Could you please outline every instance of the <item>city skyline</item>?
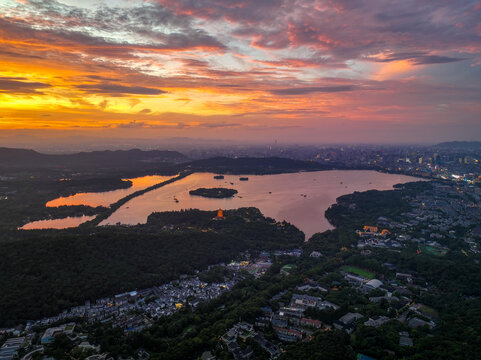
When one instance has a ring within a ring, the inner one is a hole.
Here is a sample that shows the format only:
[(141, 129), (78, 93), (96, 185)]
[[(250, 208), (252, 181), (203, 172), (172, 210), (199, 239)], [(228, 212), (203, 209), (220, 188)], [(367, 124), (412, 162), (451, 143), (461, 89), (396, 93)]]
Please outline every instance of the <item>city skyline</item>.
[(83, 1), (80, 5), (75, 1), (5, 0), (0, 3), (0, 132), (2, 140), (30, 135), (32, 140), (67, 138), (73, 136), (146, 139), (179, 137), (244, 141), (291, 142), (415, 143), (481, 139), (481, 1), (375, 1), (298, 1), (142, 0)]

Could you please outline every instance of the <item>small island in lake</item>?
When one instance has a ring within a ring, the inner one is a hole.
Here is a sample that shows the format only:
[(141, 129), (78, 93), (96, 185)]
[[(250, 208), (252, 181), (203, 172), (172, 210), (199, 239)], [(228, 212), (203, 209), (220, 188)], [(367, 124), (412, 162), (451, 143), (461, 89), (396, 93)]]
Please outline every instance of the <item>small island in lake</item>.
[(189, 191), (189, 195), (201, 196), (209, 198), (228, 198), (233, 196), (237, 194), (237, 190), (233, 189), (223, 188), (197, 188), (199, 189)]

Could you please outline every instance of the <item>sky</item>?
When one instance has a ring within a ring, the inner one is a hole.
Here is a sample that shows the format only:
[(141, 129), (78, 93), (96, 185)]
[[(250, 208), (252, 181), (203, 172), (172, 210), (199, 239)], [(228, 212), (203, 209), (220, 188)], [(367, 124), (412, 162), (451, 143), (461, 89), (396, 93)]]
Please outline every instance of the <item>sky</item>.
[(25, 135), (53, 139), (76, 136), (94, 136), (102, 138), (159, 138), (180, 137), (242, 141), (315, 143), (344, 142), (367, 143), (428, 143), (453, 140), (481, 140), (481, 1), (457, 0), (173, 0), (0, 0), (0, 141)]

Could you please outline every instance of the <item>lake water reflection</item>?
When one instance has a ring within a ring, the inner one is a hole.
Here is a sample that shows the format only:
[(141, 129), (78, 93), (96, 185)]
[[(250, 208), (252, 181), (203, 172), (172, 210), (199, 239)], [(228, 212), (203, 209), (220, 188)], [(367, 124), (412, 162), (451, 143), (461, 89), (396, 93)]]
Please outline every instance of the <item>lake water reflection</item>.
[(28, 223), (20, 228), (23, 230), (48, 229), (60, 229), (71, 228), (76, 227), (83, 223), (94, 219), (96, 216), (81, 216), (79, 217), (69, 217), (61, 219), (51, 219), (35, 221)]
[(173, 176), (165, 176), (153, 175), (151, 176), (147, 176), (128, 179), (123, 179), (132, 181), (132, 186), (125, 189), (121, 189), (105, 192), (96, 193), (92, 192), (86, 193), (80, 193), (67, 197), (60, 197), (46, 203), (46, 207), (56, 207), (66, 205), (66, 206), (79, 205), (83, 205), (95, 207), (99, 206), (103, 206), (107, 207), (111, 204), (132, 193), (171, 179)]
[[(249, 181), (239, 181), (240, 176), (226, 175), (224, 179), (218, 180), (213, 178), (215, 174), (209, 173), (197, 173), (133, 199), (124, 205), (99, 225), (132, 224), (145, 223), (148, 216), (153, 212), (169, 211), (193, 208), (202, 210), (229, 209), (252, 206), (260, 209), (265, 216), (271, 217), (279, 221), (286, 220), (305, 232), (307, 240), (314, 233), (333, 228), (324, 216), (324, 212), (331, 204), (335, 203), (337, 197), (357, 191), (365, 191), (373, 189), (382, 190), (389, 190), (396, 184), (422, 180), (410, 176), (387, 174), (373, 171), (343, 170), (308, 172), (258, 176), (247, 175)], [(238, 193), (233, 198), (225, 199), (212, 199), (189, 195), (189, 191), (201, 187), (223, 187), (236, 189)]]

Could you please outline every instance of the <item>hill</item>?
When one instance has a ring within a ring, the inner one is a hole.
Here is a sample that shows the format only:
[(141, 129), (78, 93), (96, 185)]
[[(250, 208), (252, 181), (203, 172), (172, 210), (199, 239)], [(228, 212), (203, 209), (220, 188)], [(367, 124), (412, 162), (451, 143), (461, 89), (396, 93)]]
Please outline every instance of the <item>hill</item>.
[(313, 162), (303, 161), (277, 157), (258, 158), (250, 157), (237, 158), (219, 157), (193, 161), (185, 165), (189, 170), (200, 172), (211, 172), (237, 174), (268, 174), (283, 173), (303, 171), (310, 171), (329, 170), (333, 167)]
[(191, 161), (184, 155), (176, 151), (160, 150), (145, 151), (138, 149), (127, 150), (82, 152), (71, 154), (46, 154), (31, 150), (0, 147), (0, 168), (6, 169), (25, 170), (60, 170), (105, 172), (113, 170), (122, 172), (129, 171), (166, 171), (170, 173), (186, 170), (201, 172), (211, 172), (241, 174), (268, 174), (303, 171), (329, 170), (334, 167), (313, 162), (276, 157), (245, 157), (239, 158), (217, 157)]
[(148, 151), (144, 151), (137, 149), (128, 150), (106, 151), (83, 152), (71, 154), (45, 154), (37, 152), (33, 150), (6, 148), (0, 148), (0, 167), (27, 168), (63, 168), (83, 170), (88, 169), (131, 169), (133, 168), (140, 169), (168, 163), (179, 163), (187, 160), (186, 156), (176, 151), (162, 151), (156, 150)]

